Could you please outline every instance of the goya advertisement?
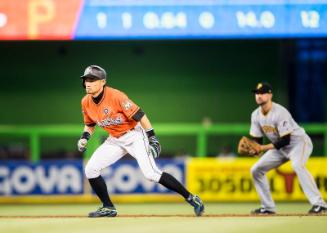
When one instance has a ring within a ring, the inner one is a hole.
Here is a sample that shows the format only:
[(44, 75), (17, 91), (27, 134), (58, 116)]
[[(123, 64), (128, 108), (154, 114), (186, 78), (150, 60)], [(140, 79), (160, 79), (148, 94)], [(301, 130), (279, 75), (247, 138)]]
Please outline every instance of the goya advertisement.
[(0, 162), (0, 196), (30, 195), (43, 195), (66, 194), (81, 194), (84, 192), (83, 181), (83, 164), (82, 160), (73, 161), (65, 160), (60, 160), (56, 161), (46, 161), (37, 163), (33, 163), (22, 161), (8, 161)]
[[(36, 163), (21, 161), (6, 161), (0, 162), (0, 196), (41, 195), (70, 195), (91, 194), (93, 193), (84, 174), (83, 164), (82, 160), (54, 160), (50, 161), (43, 161)], [(160, 184), (146, 180), (139, 167), (136, 160), (125, 159), (127, 160), (121, 160), (107, 168), (103, 169), (101, 173), (107, 185), (109, 193), (114, 195), (127, 194), (143, 194), (148, 193), (159, 194), (172, 193)], [(185, 180), (185, 166), (183, 160), (169, 160), (161, 159), (156, 161), (159, 168), (171, 174), (183, 184)]]
[[(102, 175), (107, 184), (108, 189), (109, 193), (116, 194), (133, 194), (152, 193), (156, 194), (171, 193), (171, 192), (160, 184), (147, 180), (144, 176), (135, 159), (131, 160), (122, 160), (103, 170)], [(174, 160), (158, 159), (156, 163), (159, 169), (169, 173), (182, 183), (186, 182), (185, 181), (185, 165), (183, 160)]]

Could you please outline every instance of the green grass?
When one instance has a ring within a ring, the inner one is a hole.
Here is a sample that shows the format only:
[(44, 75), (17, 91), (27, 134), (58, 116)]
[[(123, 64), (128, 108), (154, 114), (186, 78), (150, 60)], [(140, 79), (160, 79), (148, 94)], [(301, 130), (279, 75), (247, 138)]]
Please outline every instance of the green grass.
[[(315, 233), (326, 232), (327, 226), (327, 216), (312, 216), (250, 217), (155, 217), (126, 217), (126, 215), (160, 215), (193, 214), (192, 209), (188, 205), (183, 203), (177, 204), (154, 204), (117, 204), (116, 206), (120, 215), (124, 217), (93, 219), (83, 218), (0, 218), (0, 232), (7, 233), (33, 233), (37, 232), (48, 233), (61, 232), (78, 233), (90, 233), (105, 232), (112, 233), (116, 232), (121, 233), (143, 233), (148, 232), (155, 233), (160, 232), (195, 233), (224, 232), (222, 233), (235, 232), (250, 233), (259, 232), (271, 233), (308, 232), (312, 231)], [(98, 207), (93, 204), (91, 205), (4, 205), (0, 206), (0, 216), (36, 216), (75, 215), (82, 216)], [(252, 209), (258, 207), (257, 203), (214, 203), (206, 205), (206, 214), (247, 214)], [(310, 206), (308, 203), (278, 203), (278, 213), (306, 213)]]

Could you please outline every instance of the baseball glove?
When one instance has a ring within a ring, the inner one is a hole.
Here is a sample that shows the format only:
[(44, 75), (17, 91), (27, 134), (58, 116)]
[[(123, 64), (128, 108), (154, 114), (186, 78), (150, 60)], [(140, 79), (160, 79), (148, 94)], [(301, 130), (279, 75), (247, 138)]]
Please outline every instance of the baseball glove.
[(238, 146), (238, 153), (241, 155), (250, 155), (252, 156), (259, 155), (261, 151), (260, 150), (260, 144), (253, 140), (247, 137), (243, 136), (240, 140)]

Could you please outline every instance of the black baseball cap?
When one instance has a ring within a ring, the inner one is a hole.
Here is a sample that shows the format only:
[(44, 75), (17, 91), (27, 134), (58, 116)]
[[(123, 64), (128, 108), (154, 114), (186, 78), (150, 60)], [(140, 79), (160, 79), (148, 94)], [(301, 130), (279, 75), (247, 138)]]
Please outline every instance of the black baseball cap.
[(259, 94), (273, 93), (272, 92), (272, 87), (269, 83), (265, 82), (260, 82), (260, 84), (259, 82), (254, 90), (252, 90), (252, 93)]
[(85, 70), (83, 75), (79, 77), (81, 77), (83, 79), (88, 78), (92, 78), (101, 80), (102, 79), (106, 79), (107, 77), (106, 72), (102, 67), (95, 65), (89, 65)]

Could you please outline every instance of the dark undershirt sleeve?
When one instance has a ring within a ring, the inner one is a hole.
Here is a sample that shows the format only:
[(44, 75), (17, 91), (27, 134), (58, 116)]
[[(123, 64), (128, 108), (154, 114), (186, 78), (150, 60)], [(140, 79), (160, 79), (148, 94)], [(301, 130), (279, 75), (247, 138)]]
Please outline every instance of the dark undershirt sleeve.
[(280, 138), (277, 142), (273, 143), (274, 147), (279, 150), (281, 148), (290, 144), (290, 139), (291, 135), (289, 134), (286, 135)]
[(263, 137), (254, 137), (250, 135), (250, 138), (258, 143), (262, 145), (263, 143)]
[(140, 121), (145, 114), (141, 108), (132, 116), (132, 119), (138, 122)]

